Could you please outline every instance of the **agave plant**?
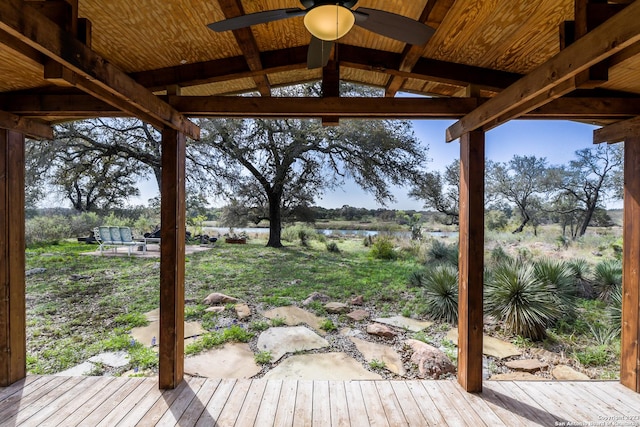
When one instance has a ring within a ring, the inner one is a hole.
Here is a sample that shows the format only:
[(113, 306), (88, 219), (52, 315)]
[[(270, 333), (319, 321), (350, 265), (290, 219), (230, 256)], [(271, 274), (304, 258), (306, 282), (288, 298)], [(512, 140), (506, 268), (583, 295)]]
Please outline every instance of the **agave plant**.
[(617, 287), (621, 287), (622, 281), (622, 266), (620, 261), (613, 259), (604, 260), (597, 264), (594, 271), (594, 286), (600, 299), (604, 301), (610, 301), (611, 296)]
[[(545, 258), (537, 261), (534, 265), (534, 272), (537, 279), (543, 282), (546, 288), (545, 292), (549, 293), (563, 316), (570, 316), (573, 312), (575, 305), (575, 283), (570, 266), (563, 261), (549, 258)], [(557, 318), (552, 320), (559, 320)]]
[(569, 266), (572, 272), (575, 282), (576, 294), (578, 297), (592, 299), (596, 296), (593, 286), (589, 277), (591, 270), (589, 263), (584, 258), (579, 258), (570, 261)]
[(458, 265), (458, 248), (456, 244), (448, 245), (438, 240), (433, 240), (431, 246), (428, 251), (429, 256), (433, 261), (449, 263), (456, 266)]
[(558, 305), (554, 295), (545, 282), (537, 277), (533, 265), (519, 261), (503, 262), (495, 268), (485, 287), (485, 299), (487, 312), (504, 321), (507, 328), (513, 333), (534, 340), (540, 340), (546, 336), (546, 327), (562, 316), (562, 310)]
[(444, 264), (435, 267), (424, 274), (422, 284), (424, 288), (425, 301), (429, 312), (434, 319), (442, 320), (453, 324), (457, 323), (458, 315), (458, 273), (456, 268), (450, 265)]
[(502, 247), (502, 246), (497, 245), (499, 246), (496, 246), (492, 249), (490, 254), (490, 258), (493, 264), (499, 264), (504, 262), (511, 261), (512, 259)]
[(611, 321), (612, 326), (616, 329), (618, 335), (620, 334), (622, 326), (622, 287), (620, 286), (614, 289), (610, 296), (610, 304), (607, 308), (608, 314)]

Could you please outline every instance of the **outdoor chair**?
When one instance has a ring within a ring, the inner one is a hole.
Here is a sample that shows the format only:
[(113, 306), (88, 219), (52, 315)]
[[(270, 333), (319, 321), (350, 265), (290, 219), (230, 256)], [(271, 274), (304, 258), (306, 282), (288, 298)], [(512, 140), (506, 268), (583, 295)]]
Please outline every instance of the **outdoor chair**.
[(127, 247), (129, 256), (130, 256), (134, 247), (141, 247), (143, 252), (146, 253), (146, 242), (134, 241), (130, 227), (105, 226), (95, 227), (94, 231), (95, 237), (99, 244), (99, 251), (102, 256), (103, 251), (109, 247), (113, 248), (115, 252), (119, 246)]

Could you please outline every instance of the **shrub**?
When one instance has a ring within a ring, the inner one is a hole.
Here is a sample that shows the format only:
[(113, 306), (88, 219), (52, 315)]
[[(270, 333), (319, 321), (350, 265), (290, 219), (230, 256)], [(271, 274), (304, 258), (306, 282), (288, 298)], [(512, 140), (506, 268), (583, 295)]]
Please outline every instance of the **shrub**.
[(602, 345), (596, 346), (591, 346), (582, 351), (576, 352), (575, 356), (582, 365), (586, 367), (594, 367), (607, 365), (609, 362), (609, 354), (607, 350), (608, 346)]
[(331, 319), (326, 319), (320, 323), (320, 328), (326, 331), (327, 332), (331, 332), (337, 330), (337, 328), (336, 326)]
[(428, 311), (434, 319), (441, 320), (453, 324), (457, 323), (458, 315), (458, 273), (454, 266), (446, 265), (439, 265), (429, 271), (423, 273), (421, 280), (422, 287), (424, 288), (424, 296)]
[(428, 254), (431, 260), (439, 262), (444, 262), (449, 263), (456, 266), (458, 265), (458, 246), (455, 244), (447, 245), (439, 240), (433, 240), (429, 249)]
[(485, 216), (485, 220), (486, 226), (488, 230), (501, 230), (505, 229), (508, 224), (508, 218), (506, 214), (502, 211), (498, 210), (489, 210)]
[(298, 240), (302, 246), (307, 246), (310, 240), (312, 240), (317, 234), (316, 230), (308, 226), (297, 224), (299, 225), (290, 226), (285, 228), (282, 233), (282, 239), (288, 241), (293, 242)]
[(398, 256), (394, 250), (393, 243), (389, 237), (381, 236), (376, 238), (371, 248), (370, 253), (373, 258), (390, 260), (394, 259)]
[(266, 364), (270, 363), (272, 359), (272, 355), (270, 351), (260, 351), (254, 355), (255, 362), (259, 364)]
[(504, 321), (506, 326), (512, 333), (535, 340), (541, 340), (546, 334), (546, 327), (561, 316), (562, 312), (557, 305), (556, 298), (543, 281), (538, 278), (532, 265), (518, 261), (504, 262), (496, 267), (485, 287), (485, 299), (487, 312)]
[(490, 256), (491, 262), (494, 264), (498, 264), (509, 261), (512, 259), (502, 247), (503, 246), (495, 246), (491, 251)]
[(340, 250), (336, 242), (329, 242), (327, 243), (326, 244), (326, 248), (328, 252), (335, 253), (340, 253)]
[(612, 259), (610, 260), (604, 260), (597, 264), (594, 271), (594, 287), (600, 299), (604, 301), (609, 301), (612, 293), (614, 292), (616, 288), (621, 286), (622, 282), (622, 266), (620, 261)]
[(65, 217), (56, 215), (54, 216), (40, 216), (29, 219), (25, 222), (25, 242), (27, 246), (30, 246), (39, 243), (55, 243), (71, 236), (71, 229), (69, 220)]

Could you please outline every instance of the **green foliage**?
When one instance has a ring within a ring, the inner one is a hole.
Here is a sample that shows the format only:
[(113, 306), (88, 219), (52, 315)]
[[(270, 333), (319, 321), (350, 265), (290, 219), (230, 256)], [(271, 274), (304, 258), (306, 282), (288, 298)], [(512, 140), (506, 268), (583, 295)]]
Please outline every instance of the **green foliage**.
[(301, 246), (308, 246), (309, 242), (314, 239), (317, 234), (316, 230), (309, 226), (298, 224), (297, 225), (291, 226), (286, 227), (282, 232), (282, 239), (286, 241), (293, 242), (297, 240)]
[(610, 304), (607, 308), (607, 313), (610, 319), (612, 325), (615, 329), (617, 335), (620, 335), (622, 326), (622, 287), (620, 286), (613, 291), (610, 296)]
[(552, 297), (554, 305), (561, 313), (561, 315), (552, 319), (553, 322), (563, 316), (570, 316), (573, 312), (575, 306), (575, 302), (574, 298), (575, 292), (574, 280), (570, 266), (563, 261), (549, 258), (544, 258), (534, 263), (534, 273), (537, 279), (544, 283), (546, 293)]
[(324, 319), (320, 324), (320, 328), (328, 332), (331, 332), (337, 330), (337, 326), (335, 325), (331, 319)]
[(490, 279), (485, 287), (486, 311), (503, 321), (510, 332), (534, 340), (541, 340), (546, 334), (546, 327), (562, 316), (563, 311), (557, 304), (557, 299), (554, 293), (554, 287), (550, 288), (545, 282), (537, 277), (533, 265), (517, 261), (501, 263), (493, 271)]
[(613, 292), (622, 285), (622, 265), (620, 261), (613, 259), (603, 260), (597, 264), (594, 270), (593, 284), (595, 289), (598, 294), (598, 297), (604, 301), (609, 301)]
[(140, 369), (150, 369), (158, 367), (158, 354), (152, 349), (148, 347), (137, 344), (129, 349), (129, 356), (131, 365)]
[(507, 216), (503, 211), (499, 210), (491, 210), (486, 213), (485, 218), (485, 223), (488, 230), (504, 230), (507, 226), (509, 222), (509, 218)]
[(270, 363), (273, 357), (270, 351), (260, 351), (254, 355), (254, 359), (256, 363), (261, 364), (266, 364)]
[(490, 259), (493, 264), (498, 264), (509, 261), (512, 259), (501, 246), (496, 246), (491, 250)]
[(252, 321), (249, 325), (249, 330), (253, 331), (254, 332), (260, 332), (266, 330), (270, 327), (269, 323), (267, 321), (259, 320), (255, 320), (257, 321)]
[(271, 324), (271, 326), (276, 327), (285, 326), (286, 324), (285, 320), (283, 318), (279, 317), (275, 317), (270, 320)]
[(376, 359), (372, 359), (369, 363), (369, 367), (373, 369), (382, 369), (386, 368), (386, 363), (383, 361), (378, 360)]
[(433, 261), (444, 263), (448, 263), (457, 267), (458, 263), (458, 248), (456, 244), (448, 245), (439, 240), (433, 239), (430, 247), (428, 251), (429, 258)]
[(114, 322), (116, 325), (124, 327), (126, 329), (132, 329), (130, 328), (145, 326), (149, 324), (149, 322), (144, 315), (145, 314), (135, 312), (117, 315), (114, 319)]
[(340, 250), (336, 242), (327, 242), (326, 244), (326, 248), (328, 252), (335, 253), (340, 253)]
[(607, 345), (598, 345), (596, 346), (590, 346), (583, 350), (575, 353), (575, 356), (582, 365), (586, 367), (598, 367), (607, 365), (609, 363), (610, 357)]
[(40, 243), (50, 244), (69, 237), (71, 236), (71, 228), (68, 218), (61, 216), (39, 216), (25, 221), (25, 242), (28, 247)]
[(439, 265), (431, 269), (423, 272), (420, 281), (428, 313), (435, 319), (444, 321), (453, 324), (457, 323), (458, 315), (458, 273), (455, 267), (448, 265)]
[(209, 332), (203, 335), (196, 341), (190, 344), (185, 347), (185, 354), (188, 355), (196, 354), (204, 350), (212, 348), (223, 344), (227, 342), (248, 342), (253, 338), (254, 334), (237, 325), (234, 325), (222, 331)]
[(394, 249), (394, 245), (390, 237), (384, 236), (378, 236), (375, 240), (372, 246), (370, 251), (370, 255), (375, 259), (392, 260), (397, 258), (397, 254)]
[(574, 283), (577, 297), (590, 299), (595, 297), (595, 293), (589, 276), (591, 271), (591, 267), (586, 259), (581, 258), (570, 260), (568, 263), (575, 281)]
[(418, 331), (420, 332), (416, 332), (412, 335), (412, 339), (415, 339), (423, 342), (429, 344), (433, 343), (433, 341), (431, 337), (427, 335), (424, 331)]

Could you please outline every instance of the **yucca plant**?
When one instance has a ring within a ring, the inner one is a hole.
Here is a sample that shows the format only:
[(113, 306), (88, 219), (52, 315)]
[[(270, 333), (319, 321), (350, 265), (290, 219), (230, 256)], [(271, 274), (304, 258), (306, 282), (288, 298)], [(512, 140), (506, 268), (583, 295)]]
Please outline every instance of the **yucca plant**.
[(599, 298), (606, 302), (610, 301), (611, 296), (615, 289), (621, 286), (622, 282), (622, 266), (620, 261), (613, 259), (604, 260), (597, 264), (594, 270), (594, 286)]
[(591, 270), (589, 263), (584, 258), (579, 258), (569, 261), (568, 264), (572, 272), (573, 277), (575, 281), (576, 296), (582, 298), (593, 299), (596, 295), (589, 277)]
[(611, 292), (610, 297), (610, 304), (607, 308), (607, 310), (612, 326), (616, 328), (617, 335), (620, 335), (622, 326), (622, 287), (618, 286)]
[(495, 246), (491, 251), (490, 256), (490, 260), (491, 260), (493, 264), (499, 264), (504, 262), (511, 261), (512, 259), (502, 247), (503, 246)]
[(422, 278), (422, 285), (424, 289), (424, 294), (426, 306), (428, 311), (434, 319), (445, 321), (452, 324), (457, 323), (458, 315), (458, 272), (456, 268), (450, 265), (443, 264), (435, 267), (429, 271), (425, 272)]
[[(545, 286), (545, 292), (549, 293), (560, 312), (560, 316), (569, 316), (573, 313), (575, 306), (575, 287), (571, 269), (569, 265), (563, 261), (549, 258), (544, 258), (534, 263), (534, 273), (537, 279), (543, 282)], [(553, 321), (560, 319), (556, 318)]]
[(558, 306), (554, 296), (545, 282), (537, 278), (533, 265), (519, 261), (503, 262), (495, 268), (485, 287), (485, 306), (488, 313), (503, 321), (508, 329), (513, 333), (534, 340), (540, 340), (546, 336), (546, 327), (562, 315), (562, 311)]
[(408, 279), (408, 286), (413, 288), (422, 287), (424, 286), (425, 277), (425, 271), (423, 270), (417, 270), (419, 271), (414, 271), (409, 274)]
[(458, 265), (458, 248), (456, 244), (448, 245), (438, 240), (433, 240), (431, 246), (428, 251), (430, 259), (434, 261), (441, 262), (449, 263), (456, 266)]

